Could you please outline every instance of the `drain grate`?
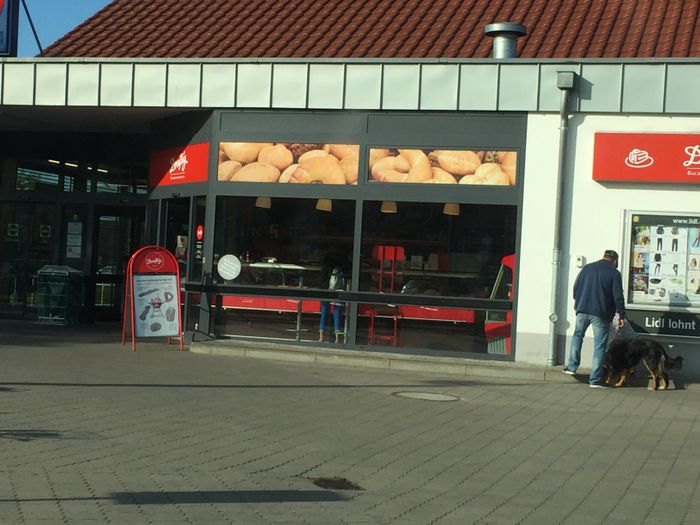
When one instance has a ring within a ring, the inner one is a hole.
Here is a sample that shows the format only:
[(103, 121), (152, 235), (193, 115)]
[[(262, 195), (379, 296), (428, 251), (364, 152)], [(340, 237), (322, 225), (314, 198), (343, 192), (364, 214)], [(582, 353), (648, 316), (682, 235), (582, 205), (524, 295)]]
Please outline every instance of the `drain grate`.
[(324, 489), (335, 490), (363, 490), (360, 486), (344, 478), (338, 477), (321, 477), (319, 478), (310, 478), (314, 484)]
[(430, 401), (446, 402), (451, 401), (457, 401), (459, 398), (456, 396), (445, 394), (441, 394), (426, 392), (404, 391), (402, 392), (394, 392), (393, 395), (397, 397)]

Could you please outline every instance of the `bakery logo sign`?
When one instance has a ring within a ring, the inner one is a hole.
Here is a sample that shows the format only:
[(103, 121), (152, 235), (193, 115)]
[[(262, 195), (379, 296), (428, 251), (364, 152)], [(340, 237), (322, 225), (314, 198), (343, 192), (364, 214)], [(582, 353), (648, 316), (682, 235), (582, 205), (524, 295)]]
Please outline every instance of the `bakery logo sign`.
[(700, 134), (654, 133), (596, 133), (594, 143), (593, 166), (593, 179), (599, 181), (612, 181), (666, 183), (685, 183), (696, 184), (700, 183)]
[(153, 271), (157, 271), (161, 269), (165, 262), (161, 254), (157, 252), (153, 252), (146, 255), (144, 260), (144, 264), (145, 264), (147, 268)]
[(151, 152), (150, 156), (149, 177), (149, 183), (152, 188), (163, 186), (196, 182), (204, 182), (208, 179), (210, 143), (199, 143), (176, 148), (172, 148)]
[[(688, 159), (683, 162), (684, 167), (688, 168), (688, 174), (694, 176), (700, 176), (700, 145), (695, 144), (697, 145), (685, 147), (685, 152), (688, 156)], [(698, 167), (698, 169), (691, 169), (694, 167)]]
[(188, 163), (186, 151), (182, 151), (178, 157), (171, 159), (169, 173), (172, 179), (177, 177), (184, 178), (185, 176)]
[(645, 168), (650, 166), (653, 164), (654, 160), (647, 151), (635, 148), (627, 155), (624, 161), (626, 165), (632, 168)]

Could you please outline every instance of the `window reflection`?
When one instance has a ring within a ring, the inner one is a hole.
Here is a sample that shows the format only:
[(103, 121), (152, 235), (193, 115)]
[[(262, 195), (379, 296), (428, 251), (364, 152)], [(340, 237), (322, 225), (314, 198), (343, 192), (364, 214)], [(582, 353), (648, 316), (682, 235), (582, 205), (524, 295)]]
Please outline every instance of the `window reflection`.
[(235, 254), (242, 262), (241, 274), (235, 280), (236, 284), (293, 287), (313, 287), (327, 289), (331, 269), (325, 269), (324, 262), (330, 254), (343, 260), (342, 266), (346, 276), (350, 275), (355, 201), (335, 200), (319, 205), (318, 199), (267, 198), (263, 201), (255, 197), (222, 197), (218, 199), (217, 210), (215, 248), (215, 260), (226, 254)]
[(466, 204), (458, 204), (458, 216), (454, 205), (447, 206), (443, 203), (397, 202), (391, 213), (386, 213), (386, 203), (374, 201), (364, 203), (360, 289), (364, 291), (385, 292), (420, 295), (453, 296), (491, 298), (503, 257), (514, 252), (515, 244), (516, 206)]

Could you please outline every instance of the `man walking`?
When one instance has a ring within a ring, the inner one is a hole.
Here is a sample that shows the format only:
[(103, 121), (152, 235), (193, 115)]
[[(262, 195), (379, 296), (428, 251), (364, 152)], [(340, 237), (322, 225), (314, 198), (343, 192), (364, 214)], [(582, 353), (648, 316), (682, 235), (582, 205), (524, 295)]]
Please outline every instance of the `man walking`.
[(603, 362), (607, 344), (610, 324), (617, 312), (619, 316), (619, 328), (624, 327), (625, 311), (621, 276), (618, 268), (619, 255), (613, 250), (606, 250), (602, 259), (584, 266), (576, 278), (573, 289), (576, 317), (575, 329), (570, 348), (567, 366), (562, 370), (566, 374), (573, 375), (580, 364), (582, 342), (589, 325), (593, 325), (594, 343), (594, 351), (589, 382), (591, 388), (609, 388), (603, 381)]

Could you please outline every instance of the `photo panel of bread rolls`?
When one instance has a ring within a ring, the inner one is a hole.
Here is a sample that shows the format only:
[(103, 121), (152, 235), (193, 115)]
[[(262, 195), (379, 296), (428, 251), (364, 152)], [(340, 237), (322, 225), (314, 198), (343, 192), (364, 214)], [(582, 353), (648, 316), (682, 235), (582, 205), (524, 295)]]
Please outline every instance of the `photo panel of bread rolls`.
[(514, 186), (516, 181), (517, 151), (415, 149), (377, 148), (369, 149), (369, 164), (370, 180), (374, 182), (397, 183), (467, 184)]
[(218, 181), (235, 182), (326, 184), (344, 185), (357, 184), (359, 165), (359, 144), (286, 143), (220, 142), (219, 147), (218, 172)]

